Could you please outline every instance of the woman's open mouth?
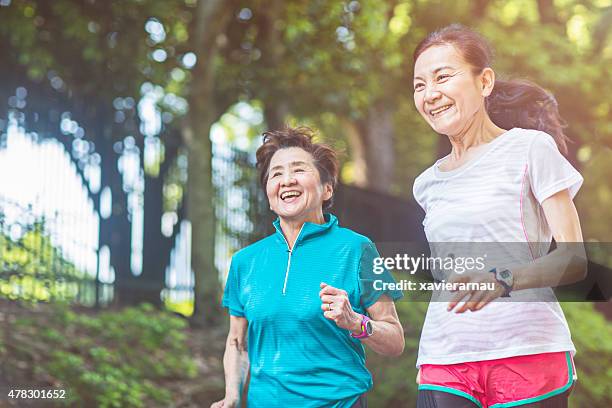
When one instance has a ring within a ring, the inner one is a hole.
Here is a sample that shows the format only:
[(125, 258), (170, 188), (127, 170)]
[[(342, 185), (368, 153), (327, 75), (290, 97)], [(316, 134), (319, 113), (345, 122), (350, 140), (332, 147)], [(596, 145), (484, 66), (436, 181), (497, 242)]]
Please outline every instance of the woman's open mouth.
[(447, 112), (453, 105), (454, 104), (448, 104), (429, 111), (430, 116), (435, 118), (440, 116)]
[(289, 203), (294, 202), (297, 198), (301, 196), (302, 193), (298, 191), (294, 190), (290, 190), (282, 193), (281, 193), (280, 197), (283, 202)]

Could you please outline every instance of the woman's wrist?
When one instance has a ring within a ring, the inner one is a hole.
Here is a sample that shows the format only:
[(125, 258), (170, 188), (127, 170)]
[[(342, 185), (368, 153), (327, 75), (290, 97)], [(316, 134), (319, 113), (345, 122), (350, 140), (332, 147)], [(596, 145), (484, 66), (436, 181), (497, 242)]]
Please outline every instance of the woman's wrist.
[(226, 388), (225, 393), (225, 400), (238, 402), (240, 398), (240, 394), (238, 390), (234, 388)]
[(512, 291), (527, 289), (530, 287), (529, 282), (525, 282), (525, 272), (524, 268), (514, 268), (512, 269), (513, 279), (513, 284)]
[(361, 314), (354, 312), (356, 313), (353, 313), (352, 325), (351, 329), (350, 329), (353, 334), (358, 335), (362, 333), (363, 331), (362, 320), (363, 322), (363, 317)]

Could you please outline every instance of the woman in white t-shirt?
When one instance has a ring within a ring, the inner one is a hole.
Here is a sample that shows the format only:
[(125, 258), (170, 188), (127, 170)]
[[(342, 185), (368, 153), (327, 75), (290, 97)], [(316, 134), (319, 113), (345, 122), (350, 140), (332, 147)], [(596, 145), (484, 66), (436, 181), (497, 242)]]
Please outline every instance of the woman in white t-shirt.
[[(414, 100), (419, 113), (437, 133), (448, 136), (452, 146), (451, 153), (423, 172), (414, 182), (414, 197), (426, 213), (423, 224), (428, 241), (438, 248), (472, 242), (472, 251), (497, 245), (498, 255), (486, 259), (486, 270), (453, 275), (447, 282), (478, 283), (495, 289), (454, 292), (447, 302), (430, 302), (421, 337), (418, 360), (419, 384), (418, 408), (504, 407), (565, 407), (576, 376), (572, 358), (575, 350), (565, 318), (550, 288), (584, 279), (586, 264), (582, 243), (582, 235), (578, 216), (572, 200), (584, 180), (559, 151), (566, 151), (566, 141), (555, 98), (538, 86), (526, 81), (497, 81), (491, 66), (492, 53), (485, 39), (465, 26), (451, 25), (429, 35), (417, 47), (414, 54)], [(548, 253), (553, 236), (558, 248)]]

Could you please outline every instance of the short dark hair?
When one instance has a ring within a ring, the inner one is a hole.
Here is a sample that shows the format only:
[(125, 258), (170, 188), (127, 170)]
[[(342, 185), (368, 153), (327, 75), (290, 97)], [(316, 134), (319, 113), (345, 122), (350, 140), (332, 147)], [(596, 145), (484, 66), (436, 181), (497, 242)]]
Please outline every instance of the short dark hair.
[[(330, 146), (320, 143), (313, 143), (313, 139), (315, 135), (315, 131), (311, 128), (302, 126), (293, 128), (289, 127), (279, 130), (268, 131), (263, 133), (263, 143), (256, 152), (257, 166), (261, 185), (265, 191), (268, 178), (269, 166), (273, 156), (277, 151), (285, 148), (296, 147), (300, 148), (312, 155), (314, 163), (318, 171), (321, 182), (323, 184), (330, 183), (334, 192), (337, 184), (339, 166), (337, 154)], [(323, 202), (323, 209), (327, 210), (333, 205), (333, 194), (330, 199)]]

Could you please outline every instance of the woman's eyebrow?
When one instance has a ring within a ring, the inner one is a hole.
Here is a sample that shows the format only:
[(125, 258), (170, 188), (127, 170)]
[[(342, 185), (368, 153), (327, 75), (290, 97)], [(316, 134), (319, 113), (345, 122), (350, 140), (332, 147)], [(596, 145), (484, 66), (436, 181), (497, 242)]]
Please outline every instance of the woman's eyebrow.
[(302, 166), (308, 166), (308, 163), (303, 161), (295, 161), (291, 163), (292, 168), (293, 167)]
[[(447, 69), (455, 69), (455, 68), (451, 66), (446, 65), (437, 68), (432, 71), (433, 76), (434, 75), (440, 71)], [(415, 80), (418, 79), (423, 80), (423, 78), (419, 76), (415, 76), (414, 78)]]
[[(306, 166), (310, 165), (306, 162), (302, 161), (293, 161), (295, 162), (291, 162), (290, 165), (292, 167), (302, 166)], [(270, 172), (274, 171), (275, 170), (279, 170), (283, 169), (284, 166), (280, 165), (276, 165), (276, 166), (270, 168), (269, 171)]]

